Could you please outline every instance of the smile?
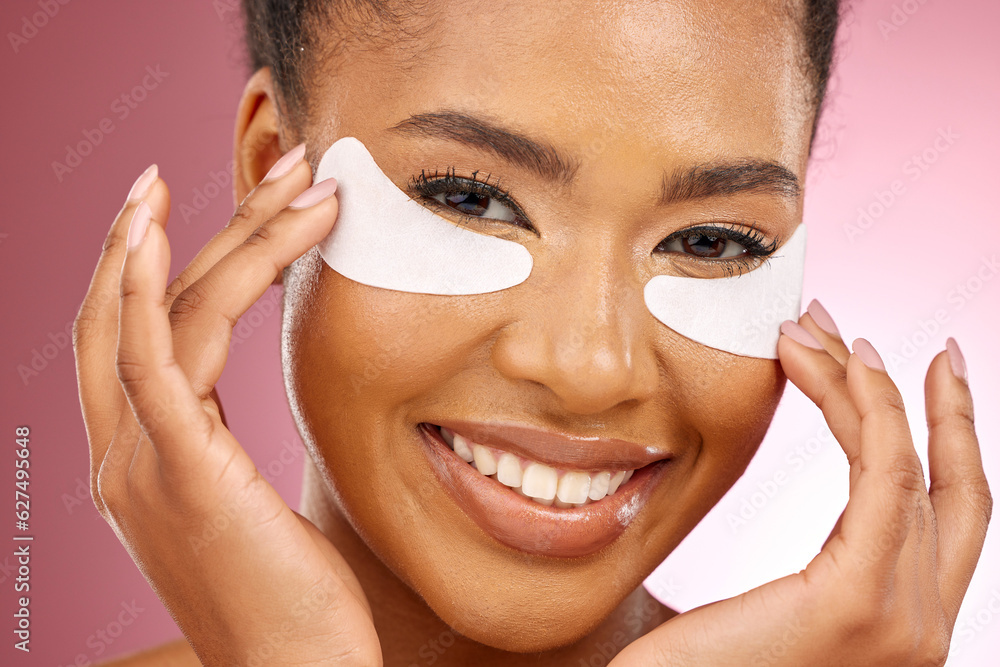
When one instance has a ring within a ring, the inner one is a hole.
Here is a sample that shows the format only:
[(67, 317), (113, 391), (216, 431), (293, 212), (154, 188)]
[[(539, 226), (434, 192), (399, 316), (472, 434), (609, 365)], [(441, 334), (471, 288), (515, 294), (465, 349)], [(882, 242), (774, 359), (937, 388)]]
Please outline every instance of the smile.
[(632, 477), (635, 470), (588, 472), (563, 470), (507, 452), (473, 442), (460, 434), (443, 427), (438, 427), (443, 439), (457, 455), (482, 474), (498, 481), (521, 495), (528, 497), (543, 505), (562, 508), (579, 507), (613, 494)]
[(614, 542), (634, 520), (669, 469), (670, 454), (623, 440), (569, 436), (517, 425), (451, 421), (440, 423), (421, 423), (419, 429), (433, 470), (457, 504), (477, 525), (496, 540), (520, 551), (556, 557), (576, 557), (591, 554)]

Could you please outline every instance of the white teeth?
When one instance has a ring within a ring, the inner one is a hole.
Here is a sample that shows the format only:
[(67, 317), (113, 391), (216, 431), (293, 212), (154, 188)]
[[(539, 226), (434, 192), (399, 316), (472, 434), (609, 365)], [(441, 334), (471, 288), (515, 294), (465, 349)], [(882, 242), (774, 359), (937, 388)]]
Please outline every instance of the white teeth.
[(526, 495), (536, 498), (550, 501), (555, 498), (558, 480), (556, 470), (543, 464), (532, 462), (524, 469), (522, 480), (522, 489)]
[(588, 495), (589, 499), (594, 501), (599, 500), (607, 495), (611, 476), (611, 472), (605, 471), (592, 476), (590, 488)]
[(625, 471), (617, 471), (614, 475), (610, 477), (608, 491), (608, 495), (611, 495), (615, 493), (620, 485), (624, 477)]
[(564, 474), (559, 481), (557, 491), (557, 495), (560, 501), (568, 504), (581, 503), (587, 500), (592, 478), (587, 473), (571, 471)]
[(472, 453), (478, 470), (484, 475), (494, 475), (497, 471), (497, 462), (493, 455), (487, 448), (477, 444), (473, 444)]
[(522, 470), (519, 458), (509, 453), (503, 453), (500, 458), (497, 465), (497, 472), (498, 480), (505, 485), (511, 487), (520, 487), (522, 484)]
[(513, 453), (505, 452), (470, 441), (466, 437), (440, 426), (441, 437), (457, 455), (481, 473), (501, 483), (520, 495), (530, 498), (542, 505), (563, 508), (580, 507), (612, 495), (633, 476), (634, 470), (622, 471), (603, 471), (592, 473), (559, 470), (544, 464), (523, 459)]
[(472, 462), (474, 459), (473, 453), (466, 438), (458, 434), (454, 434), (452, 447), (458, 456), (467, 462)]

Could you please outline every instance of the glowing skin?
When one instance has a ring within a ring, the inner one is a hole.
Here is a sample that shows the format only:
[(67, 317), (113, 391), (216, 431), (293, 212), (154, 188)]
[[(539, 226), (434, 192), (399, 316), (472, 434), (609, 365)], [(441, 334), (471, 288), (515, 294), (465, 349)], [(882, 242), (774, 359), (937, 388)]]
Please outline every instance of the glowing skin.
[(337, 178), (339, 207), (337, 224), (331, 233), (317, 248), (328, 265), (342, 275), (362, 284), (405, 292), (445, 295), (480, 294), (512, 287), (526, 280), (531, 270), (531, 257), (522, 245), (464, 229), (441, 218), (407, 196), (383, 174), (361, 142), (345, 136), (326, 151), (315, 175), (316, 182), (331, 178)]
[[(447, 653), (447, 661), (510, 664), (507, 651), (553, 651), (590, 659), (591, 642), (620, 630), (635, 638), (671, 616), (663, 607), (636, 617), (650, 598), (639, 585), (740, 476), (766, 431), (786, 382), (778, 362), (723, 353), (682, 337), (650, 317), (641, 290), (655, 274), (722, 279), (732, 271), (700, 257), (653, 250), (670, 235), (696, 225), (720, 222), (787, 240), (801, 221), (802, 199), (765, 188), (661, 203), (665, 178), (701, 165), (755, 159), (779, 163), (803, 182), (813, 115), (798, 57), (800, 35), (778, 5), (756, 4), (735, 11), (724, 2), (572, 3), (442, 3), (421, 19), (421, 43), (352, 53), (346, 65), (331, 59), (315, 76), (310, 90), (316, 123), (302, 132), (313, 166), (337, 137), (354, 136), (365, 144), (385, 174), (404, 192), (421, 173), (497, 179), (523, 209), (534, 229), (442, 211), (476, 230), (521, 243), (530, 251), (539, 278), (495, 293), (450, 297), (395, 292), (362, 285), (332, 271), (311, 251), (285, 273), (284, 368), (291, 406), (318, 469), (307, 471), (303, 510), (330, 537), (357, 573), (372, 605), (384, 649), (404, 663), (449, 625), (464, 635)], [(485, 532), (448, 493), (431, 462), (418, 425), (452, 420), (512, 422), (578, 436), (607, 436), (656, 447), (670, 454), (669, 472), (619, 538), (595, 554), (559, 560), (512, 549)], [(407, 119), (444, 110), (469, 114), (552, 147), (572, 173), (515, 163), (468, 135)]]
[[(315, 61), (303, 71), (309, 105), (290, 117), (263, 68), (246, 85), (236, 118), (236, 214), (170, 282), (169, 191), (159, 177), (123, 207), (112, 226), (73, 331), (81, 404), (90, 443), (93, 499), (179, 626), (199, 656), (170, 651), (177, 664), (456, 666), (609, 664), (943, 665), (962, 601), (983, 545), (993, 505), (973, 424), (973, 404), (955, 341), (930, 364), (926, 382), (929, 477), (916, 451), (899, 392), (873, 346), (860, 337), (849, 347), (808, 315), (781, 324), (779, 361), (734, 355), (687, 339), (649, 316), (642, 291), (655, 276), (684, 276), (705, 282), (758, 268), (801, 225), (801, 188), (813, 119), (793, 9), (788, 3), (658, 2), (427, 3), (396, 27), (386, 14), (341, 18), (306, 42)], [(826, 544), (805, 570), (678, 616), (652, 599), (639, 584), (738, 479), (767, 429), (787, 377), (819, 408), (851, 464), (851, 499)], [(532, 278), (505, 290), (444, 297), (382, 289), (352, 281), (326, 266), (315, 249), (335, 226), (339, 204), (332, 179), (309, 188), (322, 148), (342, 136), (357, 136), (392, 182), (456, 223), (524, 247), (532, 257)], [(236, 320), (282, 277), (285, 283), (282, 344), (284, 376), (291, 409), (309, 450), (300, 515), (269, 485), (227, 425), (217, 391)], [(123, 664), (163, 664), (164, 653)]]
[[(471, 231), (446, 221), (403, 193), (379, 168), (363, 144), (350, 136), (337, 140), (324, 154), (314, 178), (315, 184), (329, 178), (337, 179), (339, 205), (337, 223), (328, 237), (317, 247), (328, 266), (344, 276), (366, 285), (405, 292), (445, 295), (481, 294), (517, 286), (531, 274), (531, 255), (517, 243)], [(805, 252), (806, 227), (800, 224), (790, 240), (782, 245), (770, 263), (741, 275), (709, 280), (682, 276), (656, 275), (644, 286), (644, 301), (655, 318), (687, 338), (713, 348), (745, 356), (776, 359), (780, 323), (799, 315)], [(479, 215), (486, 216), (491, 206), (480, 207)]]

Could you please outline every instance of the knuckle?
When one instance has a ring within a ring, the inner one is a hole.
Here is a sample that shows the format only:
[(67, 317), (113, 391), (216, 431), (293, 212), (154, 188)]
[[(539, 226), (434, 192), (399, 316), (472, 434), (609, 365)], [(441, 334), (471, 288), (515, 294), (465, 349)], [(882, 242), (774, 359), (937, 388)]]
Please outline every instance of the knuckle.
[(120, 483), (107, 470), (103, 469), (95, 476), (91, 491), (94, 501), (104, 518), (109, 521), (113, 517), (120, 517), (129, 506), (127, 494)]
[(116, 372), (118, 380), (125, 391), (129, 396), (133, 396), (141, 391), (149, 380), (149, 373), (147, 368), (143, 364), (126, 359), (119, 353), (116, 360)]
[(901, 454), (891, 458), (886, 464), (886, 474), (893, 485), (909, 492), (923, 493), (927, 490), (921, 460), (914, 454)]
[(265, 247), (272, 242), (273, 236), (273, 232), (268, 225), (264, 224), (257, 227), (248, 237), (244, 243), (251, 246)]
[(942, 414), (928, 414), (927, 421), (928, 428), (932, 430), (941, 429), (955, 430), (957, 432), (975, 436), (975, 425), (974, 416), (968, 405), (960, 404), (953, 409)]
[(241, 228), (253, 223), (256, 218), (256, 212), (252, 203), (249, 197), (239, 204), (230, 220), (226, 225), (230, 228)]
[(121, 234), (111, 233), (106, 237), (102, 247), (102, 255), (109, 255), (118, 254), (125, 242), (125, 236)]
[(889, 412), (905, 418), (906, 414), (903, 398), (897, 390), (893, 388), (884, 388), (877, 393), (875, 399), (877, 404), (883, 409)]
[(200, 281), (195, 281), (176, 296), (170, 304), (169, 317), (171, 324), (175, 326), (190, 319), (204, 308), (209, 299), (205, 284)]

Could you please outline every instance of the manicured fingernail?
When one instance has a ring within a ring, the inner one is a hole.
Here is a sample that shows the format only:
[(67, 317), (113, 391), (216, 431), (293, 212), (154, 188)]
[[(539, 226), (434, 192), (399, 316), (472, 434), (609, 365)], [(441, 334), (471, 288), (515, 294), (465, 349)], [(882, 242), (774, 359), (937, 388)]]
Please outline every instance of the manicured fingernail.
[(818, 350), (824, 350), (823, 346), (818, 342), (812, 334), (797, 323), (791, 320), (787, 320), (780, 326), (780, 332), (784, 334), (798, 343), (810, 348)]
[(147, 195), (152, 185), (156, 180), (158, 176), (158, 165), (152, 164), (138, 177), (131, 188), (127, 199), (133, 201), (141, 199)]
[(807, 311), (815, 323), (826, 333), (840, 337), (840, 333), (834, 321), (827, 311), (818, 300), (813, 299), (807, 307)]
[(315, 184), (295, 198), (289, 205), (290, 208), (306, 208), (314, 205), (330, 197), (336, 192), (337, 182), (335, 178), (330, 178)]
[(950, 336), (946, 342), (946, 347), (949, 357), (953, 374), (958, 378), (966, 382), (968, 381), (967, 369), (964, 357), (955, 339)]
[(886, 371), (884, 364), (880, 356), (870, 342), (862, 338), (858, 338), (853, 342), (852, 347), (853, 352), (857, 355), (866, 366), (875, 370)]
[(146, 231), (151, 218), (151, 210), (146, 202), (141, 202), (137, 207), (133, 214), (130, 224), (127, 236), (127, 250), (134, 250), (142, 241), (145, 237)]
[(306, 145), (302, 143), (289, 151), (275, 162), (275, 163), (263, 179), (262, 182), (276, 180), (286, 175), (304, 158)]

